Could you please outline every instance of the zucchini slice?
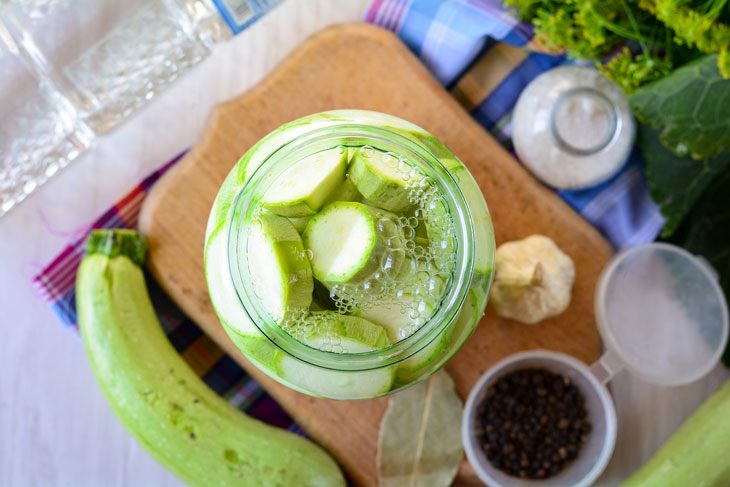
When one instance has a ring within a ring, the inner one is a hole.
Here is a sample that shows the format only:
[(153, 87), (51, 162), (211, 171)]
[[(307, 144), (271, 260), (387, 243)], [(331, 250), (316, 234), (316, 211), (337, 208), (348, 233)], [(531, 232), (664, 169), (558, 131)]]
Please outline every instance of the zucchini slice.
[(390, 342), (396, 342), (405, 338), (410, 335), (415, 321), (420, 320), (419, 327), (432, 316), (436, 308), (431, 302), (409, 295), (404, 295), (393, 302), (383, 303), (373, 303), (356, 311), (354, 315), (364, 318), (381, 326), (386, 330)]
[(301, 217), (313, 215), (322, 207), (329, 196), (344, 182), (347, 165), (347, 158), (348, 152), (343, 146), (317, 153), (301, 160), (286, 170), (268, 189), (261, 199), (262, 205), (269, 210), (281, 216), (294, 217)]
[(420, 181), (423, 177), (415, 167), (409, 165), (394, 155), (375, 150), (368, 146), (362, 146), (354, 155), (350, 166), (348, 175), (360, 193), (370, 202), (377, 207), (392, 211), (400, 212), (407, 210), (414, 205), (410, 200), (407, 185)]
[(301, 238), (291, 222), (286, 218), (264, 211), (249, 228), (248, 247), (248, 261), (253, 287), (264, 308), (275, 321), (280, 322), (295, 312), (306, 310), (311, 305), (313, 288), (312, 270), (305, 253)]
[(336, 201), (344, 201), (348, 202), (355, 201), (362, 201), (362, 196), (355, 186), (350, 177), (346, 177), (344, 182), (333, 192), (330, 195), (325, 202), (323, 206)]
[[(311, 393), (337, 399), (369, 398), (383, 394), (390, 390), (394, 378), (395, 366), (383, 367), (365, 371), (336, 371), (315, 366), (296, 359), (285, 353), (277, 354), (275, 361), (277, 375), (285, 381), (293, 383)], [(346, 353), (361, 353), (375, 350), (387, 346), (389, 342), (383, 328), (364, 319), (343, 315), (330, 311), (313, 312), (311, 318), (317, 321), (313, 332), (301, 340), (313, 348)]]
[(289, 217), (289, 220), (295, 228), (299, 233), (303, 232), (306, 226), (311, 218), (311, 216), (305, 216), (303, 217)]
[(451, 174), (457, 182), (464, 196), (469, 207), (474, 225), (475, 243), (475, 263), (474, 268), (476, 272), (489, 273), (492, 271), (491, 264), (494, 258), (494, 238), (493, 229), (486, 204), (484, 198), (478, 185), (469, 172), (463, 165), (459, 166), (451, 170)]
[(359, 317), (345, 315), (332, 311), (312, 311), (310, 318), (314, 324), (314, 332), (303, 339), (305, 343), (314, 348), (320, 348), (328, 342), (336, 342), (340, 353), (361, 353), (386, 347), (391, 344), (385, 329), (381, 326)]
[(478, 299), (475, 291), (471, 290), (467, 296), (456, 322), (446, 329), (442, 335), (436, 338), (424, 348), (399, 364), (396, 373), (396, 380), (398, 384), (405, 384), (417, 379), (424, 371), (426, 367), (439, 360), (445, 353), (448, 346), (452, 343), (456, 342), (469, 327), (473, 327), (475, 322), (479, 319), (481, 311), (478, 307)]
[(392, 267), (397, 270), (402, 264), (404, 257), (401, 253), (392, 253), (385, 257), (388, 238), (397, 236), (399, 232), (398, 217), (390, 212), (355, 202), (334, 202), (326, 207), (311, 219), (303, 233), (304, 246), (311, 251), (312, 271), (318, 280), (328, 285), (360, 281), (369, 276), (382, 266)]
[(236, 293), (230, 274), (227, 257), (228, 245), (228, 235), (226, 226), (221, 226), (211, 234), (205, 247), (204, 259), (205, 275), (212, 304), (223, 325), (229, 328), (239, 335), (254, 338), (263, 338), (262, 334), (252, 321), (242, 306)]

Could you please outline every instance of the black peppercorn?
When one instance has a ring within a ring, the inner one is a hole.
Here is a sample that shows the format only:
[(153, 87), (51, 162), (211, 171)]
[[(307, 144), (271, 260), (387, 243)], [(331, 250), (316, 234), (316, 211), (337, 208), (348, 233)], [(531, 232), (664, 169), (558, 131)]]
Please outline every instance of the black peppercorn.
[(477, 409), (476, 435), (489, 461), (496, 467), (510, 475), (526, 479), (544, 479), (557, 474), (569, 463), (575, 459), (591, 430), (591, 426), (582, 393), (568, 378), (540, 368), (525, 368), (505, 374), (489, 387)]

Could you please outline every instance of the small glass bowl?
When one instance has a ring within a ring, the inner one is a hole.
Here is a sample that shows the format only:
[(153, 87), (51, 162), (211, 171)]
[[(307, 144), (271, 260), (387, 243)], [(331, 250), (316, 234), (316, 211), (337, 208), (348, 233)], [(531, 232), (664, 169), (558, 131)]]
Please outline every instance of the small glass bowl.
[[(515, 354), (497, 363), (484, 374), (473, 388), (465, 404), (462, 425), (462, 439), (468, 460), (481, 480), (492, 487), (586, 487), (592, 484), (604, 470), (611, 457), (615, 445), (617, 430), (617, 423), (615, 407), (607, 389), (593, 374), (588, 366), (569, 355), (545, 350), (534, 350)], [(526, 480), (511, 476), (494, 467), (483, 452), (475, 433), (475, 427), (478, 406), (484, 398), (487, 388), (503, 375), (512, 371), (529, 367), (542, 368), (569, 378), (583, 393), (592, 428), (587, 440), (576, 459), (557, 475), (543, 480)]]

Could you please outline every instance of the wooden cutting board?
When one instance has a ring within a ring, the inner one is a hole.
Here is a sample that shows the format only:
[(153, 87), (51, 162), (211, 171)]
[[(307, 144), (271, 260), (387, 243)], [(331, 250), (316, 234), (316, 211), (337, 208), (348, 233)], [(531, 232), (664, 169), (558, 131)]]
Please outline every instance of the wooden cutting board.
[[(575, 261), (577, 273), (570, 308), (560, 316), (531, 327), (499, 318), (489, 309), (472, 337), (447, 367), (455, 381), (458, 394), (464, 399), (480, 375), (492, 364), (510, 354), (526, 349), (545, 348), (566, 352), (588, 363), (598, 358), (600, 346), (593, 316), (593, 291), (600, 272), (613, 251), (599, 233), (543, 185), (537, 182), (442, 88), (412, 53), (390, 32), (364, 24), (346, 24), (325, 29), (306, 41), (263, 81), (241, 96), (216, 106), (199, 141), (185, 157), (156, 184), (144, 205), (139, 226), (150, 242), (149, 270), (176, 303), (271, 393), (316, 441), (329, 450), (339, 461), (355, 485), (376, 486), (376, 451), (378, 430), (388, 399), (342, 402), (312, 398), (281, 386), (257, 370), (237, 351), (221, 327), (209, 301), (203, 271), (204, 231), (208, 214), (219, 187), (234, 163), (259, 139), (283, 123), (314, 112), (345, 108), (359, 108), (387, 112), (418, 124), (442, 140), (464, 161), (482, 188), (493, 218), (497, 244), (537, 233), (548, 235)], [(456, 485), (481, 485), (465, 461), (457, 479)]]

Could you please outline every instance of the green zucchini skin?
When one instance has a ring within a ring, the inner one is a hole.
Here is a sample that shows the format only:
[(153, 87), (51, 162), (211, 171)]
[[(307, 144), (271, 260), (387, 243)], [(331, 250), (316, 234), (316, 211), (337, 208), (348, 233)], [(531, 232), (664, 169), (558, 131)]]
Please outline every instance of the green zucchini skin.
[(344, 487), (345, 481), (337, 464), (324, 450), (307, 440), (249, 417), (227, 403), (209, 388), (190, 368), (172, 346), (162, 330), (151, 303), (141, 268), (123, 253), (110, 257), (101, 253), (92, 253), (83, 259), (78, 273), (76, 295), (80, 329), (91, 365), (105, 396), (121, 422), (155, 459), (190, 486), (291, 486)]
[(730, 483), (730, 379), (719, 388), (684, 422), (647, 462), (629, 477), (619, 484), (619, 487), (727, 487)]

